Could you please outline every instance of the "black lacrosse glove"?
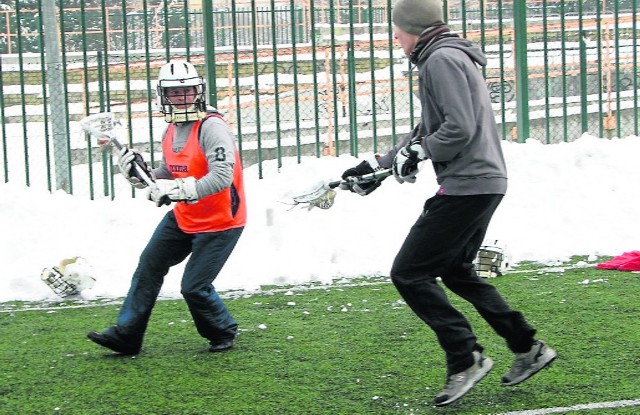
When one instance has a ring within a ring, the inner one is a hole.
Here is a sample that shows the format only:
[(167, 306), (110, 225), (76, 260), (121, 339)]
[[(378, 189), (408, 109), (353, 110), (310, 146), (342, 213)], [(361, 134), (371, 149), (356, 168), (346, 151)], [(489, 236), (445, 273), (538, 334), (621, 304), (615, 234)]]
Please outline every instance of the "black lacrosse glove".
[(371, 161), (363, 161), (355, 167), (347, 169), (343, 174), (342, 179), (346, 182), (339, 185), (341, 189), (350, 191), (358, 194), (362, 196), (366, 196), (378, 188), (385, 177), (363, 182), (358, 180), (361, 176), (373, 173), (381, 168), (374, 157)]
[[(125, 146), (123, 146), (119, 153), (119, 161), (118, 161), (121, 173), (129, 182), (134, 187), (140, 189), (147, 187), (147, 183), (137, 170), (138, 168), (142, 169), (147, 176), (153, 178), (153, 174), (150, 168), (138, 151), (134, 149), (130, 149)], [(134, 162), (138, 166), (134, 168)]]

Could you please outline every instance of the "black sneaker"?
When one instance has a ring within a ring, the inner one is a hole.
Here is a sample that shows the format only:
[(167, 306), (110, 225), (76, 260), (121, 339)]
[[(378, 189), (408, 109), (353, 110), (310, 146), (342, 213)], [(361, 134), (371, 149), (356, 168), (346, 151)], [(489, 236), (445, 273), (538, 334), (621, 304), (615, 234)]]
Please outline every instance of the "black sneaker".
[(493, 361), (489, 358), (477, 351), (473, 351), (474, 360), (474, 364), (464, 371), (448, 376), (445, 388), (435, 397), (434, 402), (435, 406), (445, 406), (450, 404), (461, 398), (474, 386), (489, 373), (493, 366)]
[(234, 340), (233, 338), (231, 339), (222, 340), (216, 341), (210, 341), (209, 353), (210, 352), (214, 353), (217, 352), (223, 352), (228, 350), (232, 348), (234, 344)]
[(550, 365), (557, 356), (556, 352), (545, 344), (542, 340), (534, 341), (532, 348), (527, 353), (517, 353), (513, 364), (511, 368), (502, 378), (502, 386), (511, 386), (516, 385), (526, 380), (544, 368)]
[(102, 333), (98, 333), (94, 331), (88, 332), (87, 336), (90, 340), (99, 345), (109, 349), (117, 353), (124, 355), (137, 355), (140, 351), (140, 347), (132, 346), (112, 335), (107, 333), (114, 330), (107, 329)]

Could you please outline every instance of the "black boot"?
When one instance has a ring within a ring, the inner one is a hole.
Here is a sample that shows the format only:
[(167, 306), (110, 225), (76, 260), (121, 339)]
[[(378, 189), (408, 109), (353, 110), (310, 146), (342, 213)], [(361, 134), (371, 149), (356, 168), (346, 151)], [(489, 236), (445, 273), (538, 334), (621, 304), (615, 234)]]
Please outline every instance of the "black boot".
[(113, 326), (100, 333), (93, 331), (88, 332), (87, 336), (90, 340), (99, 345), (107, 348), (117, 353), (124, 355), (136, 355), (140, 352), (141, 344), (133, 344), (125, 340), (117, 334), (116, 326)]

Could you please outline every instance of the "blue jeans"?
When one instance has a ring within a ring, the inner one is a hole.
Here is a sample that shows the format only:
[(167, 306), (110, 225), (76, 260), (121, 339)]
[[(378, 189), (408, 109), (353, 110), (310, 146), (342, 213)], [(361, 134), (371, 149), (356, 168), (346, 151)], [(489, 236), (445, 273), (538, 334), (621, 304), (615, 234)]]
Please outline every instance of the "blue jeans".
[(232, 252), (244, 228), (235, 228), (224, 231), (189, 234), (183, 232), (179, 227), (172, 210), (160, 222), (140, 257), (130, 288), (117, 320), (116, 333), (120, 338), (133, 346), (140, 346), (153, 308), (166, 275), (171, 267), (180, 263), (191, 254), (185, 268), (181, 283), (181, 292), (187, 304), (199, 334), (213, 343), (235, 338), (237, 330), (237, 323), (215, 290), (212, 283), (217, 276)]

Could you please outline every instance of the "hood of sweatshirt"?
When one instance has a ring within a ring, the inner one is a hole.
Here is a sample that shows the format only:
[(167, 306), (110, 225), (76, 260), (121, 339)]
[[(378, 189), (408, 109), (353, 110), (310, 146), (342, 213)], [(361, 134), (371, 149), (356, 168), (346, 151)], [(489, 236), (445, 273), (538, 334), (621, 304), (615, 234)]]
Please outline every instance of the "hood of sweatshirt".
[(445, 33), (438, 37), (428, 42), (424, 42), (418, 41), (414, 50), (411, 54), (411, 58), (412, 63), (417, 64), (425, 60), (435, 51), (441, 48), (447, 47), (459, 49), (469, 56), (476, 63), (481, 66), (486, 66), (487, 62), (487, 58), (479, 47), (467, 40), (459, 37), (458, 35), (450, 33)]

